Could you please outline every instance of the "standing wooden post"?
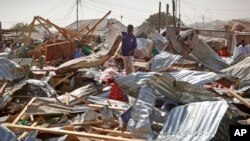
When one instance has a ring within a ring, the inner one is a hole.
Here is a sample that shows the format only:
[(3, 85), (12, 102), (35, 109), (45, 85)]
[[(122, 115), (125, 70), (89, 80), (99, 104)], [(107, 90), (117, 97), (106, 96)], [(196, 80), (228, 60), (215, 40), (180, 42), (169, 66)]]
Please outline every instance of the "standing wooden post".
[(2, 41), (2, 26), (0, 21), (0, 41)]
[(166, 7), (166, 26), (169, 26), (169, 4), (167, 4)]
[(176, 23), (175, 16), (176, 18), (176, 14), (175, 10), (176, 12), (175, 4), (175, 0), (172, 0), (173, 8), (173, 24), (176, 32)]
[(161, 2), (159, 2), (159, 11), (158, 24), (158, 31), (160, 34), (160, 28), (161, 14)]

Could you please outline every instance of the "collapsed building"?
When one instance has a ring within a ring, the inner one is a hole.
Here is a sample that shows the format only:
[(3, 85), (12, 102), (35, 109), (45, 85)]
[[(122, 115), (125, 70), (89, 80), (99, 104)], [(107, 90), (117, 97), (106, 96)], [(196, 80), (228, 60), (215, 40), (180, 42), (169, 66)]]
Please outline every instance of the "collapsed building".
[[(0, 58), (0, 76), (1, 84), (0, 95), (1, 120), (0, 132), (2, 140), (77, 140), (122, 140), (126, 141), (145, 140), (154, 140), (158, 141), (169, 140), (195, 140), (199, 141), (216, 140), (229, 140), (229, 126), (237, 124), (249, 124), (249, 110), (250, 106), (249, 93), (250, 88), (249, 63), (249, 56), (239, 60), (232, 58), (230, 63), (220, 57), (204, 39), (193, 29), (180, 33), (178, 38), (174, 27), (166, 26), (166, 38), (151, 28), (147, 23), (143, 23), (135, 32), (138, 44), (134, 64), (137, 72), (127, 75), (123, 71), (123, 64), (119, 54), (122, 37), (121, 32), (115, 22), (111, 22), (105, 19), (110, 12), (99, 20), (95, 20), (95, 24), (82, 21), (82, 32), (78, 32), (71, 28), (74, 24), (66, 28), (62, 28), (41, 17), (35, 17), (31, 24), (33, 26), (36, 20), (46, 28), (49, 24), (58, 30), (60, 38), (49, 32), (50, 37), (38, 45), (30, 40), (31, 32), (25, 39), (25, 45)], [(97, 29), (102, 29), (103, 34), (101, 42), (94, 41), (92, 33)], [(88, 53), (75, 56), (74, 53), (80, 49)], [(20, 41), (20, 35), (16, 42)], [(101, 27), (97, 28), (100, 23)]]

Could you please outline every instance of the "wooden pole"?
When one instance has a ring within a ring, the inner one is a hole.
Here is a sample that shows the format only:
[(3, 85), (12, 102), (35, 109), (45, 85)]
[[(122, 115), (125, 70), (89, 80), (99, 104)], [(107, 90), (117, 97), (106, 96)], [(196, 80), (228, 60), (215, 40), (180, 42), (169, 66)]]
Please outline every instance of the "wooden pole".
[(166, 7), (166, 26), (169, 26), (169, 4), (167, 4)]
[(160, 34), (160, 29), (161, 15), (161, 2), (159, 2), (159, 11), (158, 24), (158, 31)]
[(176, 33), (176, 21), (175, 16), (176, 18), (176, 13), (175, 0), (172, 0), (173, 8), (173, 23), (175, 30)]
[(2, 41), (2, 26), (0, 21), (0, 41)]
[(1, 97), (4, 93), (4, 91), (8, 83), (8, 81), (5, 81), (1, 88), (0, 89), (0, 95)]
[(239, 95), (235, 92), (231, 90), (229, 90), (229, 95), (231, 95), (236, 98), (240, 100), (246, 107), (250, 108), (250, 103), (245, 99)]
[(31, 105), (36, 99), (36, 97), (33, 97), (25, 107), (21, 112), (12, 123), (12, 125), (15, 125), (20, 119), (26, 111), (29, 105)]
[(79, 132), (64, 130), (59, 130), (47, 128), (39, 127), (35, 127), (19, 125), (6, 124), (2, 124), (4, 125), (11, 128), (15, 128), (27, 130), (36, 130), (48, 133), (61, 134), (76, 135), (74, 136), (86, 137), (90, 138), (106, 140), (119, 141), (143, 141), (140, 139), (132, 139), (120, 137), (116, 137), (112, 136), (102, 135), (90, 133), (83, 132)]

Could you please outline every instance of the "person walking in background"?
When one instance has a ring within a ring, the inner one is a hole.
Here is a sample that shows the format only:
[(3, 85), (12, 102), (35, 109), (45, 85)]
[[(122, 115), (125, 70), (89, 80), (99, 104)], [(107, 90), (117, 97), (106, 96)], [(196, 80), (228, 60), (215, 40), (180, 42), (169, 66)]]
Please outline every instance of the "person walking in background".
[(123, 57), (124, 67), (127, 75), (135, 71), (133, 64), (134, 56), (133, 57), (136, 47), (137, 47), (137, 43), (136, 38), (133, 33), (134, 28), (133, 25), (128, 25), (127, 28), (127, 32), (122, 32), (123, 40), (122, 38), (122, 43), (121, 52)]

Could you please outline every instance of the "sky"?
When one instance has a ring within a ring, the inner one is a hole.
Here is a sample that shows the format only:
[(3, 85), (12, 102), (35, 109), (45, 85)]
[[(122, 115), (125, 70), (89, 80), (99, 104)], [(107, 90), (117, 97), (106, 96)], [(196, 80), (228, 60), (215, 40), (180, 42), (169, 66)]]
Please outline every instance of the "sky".
[[(38, 15), (46, 19), (48, 19), (59, 26), (63, 27), (68, 25), (76, 20), (76, 0), (0, 0), (0, 20), (2, 23), (2, 28), (6, 29), (11, 27), (16, 23), (22, 22), (29, 23), (32, 21), (33, 17)], [(132, 24), (135, 26), (139, 25), (152, 14), (159, 12), (159, 2), (161, 1), (161, 11), (166, 11), (166, 4), (169, 3), (171, 8), (172, 4), (172, 0), (84, 0), (80, 0), (79, 9), (79, 20), (90, 19), (97, 19), (103, 17), (110, 9), (112, 12), (109, 16), (109, 18), (115, 18), (121, 21), (124, 25)], [(239, 19), (250, 18), (250, 0), (180, 0), (180, 8), (181, 18), (183, 22), (187, 25), (202, 21), (202, 17), (204, 16), (205, 23), (216, 20), (222, 20)], [(121, 14), (123, 18), (121, 20)], [(172, 11), (172, 8), (169, 9)]]

